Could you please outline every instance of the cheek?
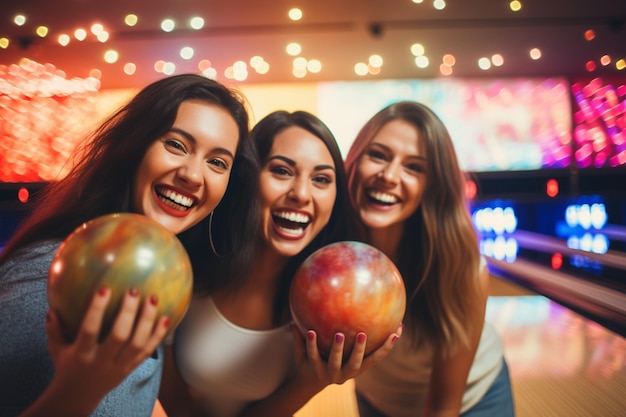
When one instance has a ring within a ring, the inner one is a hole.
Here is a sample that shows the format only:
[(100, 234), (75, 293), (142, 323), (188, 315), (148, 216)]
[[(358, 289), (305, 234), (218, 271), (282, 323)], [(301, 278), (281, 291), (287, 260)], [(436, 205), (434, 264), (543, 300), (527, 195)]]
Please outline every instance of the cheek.
[(331, 216), (334, 205), (336, 201), (336, 191), (327, 193), (318, 200), (319, 201), (318, 208), (320, 216), (323, 220), (325, 225), (329, 221)]
[(207, 211), (212, 211), (217, 206), (224, 196), (228, 183), (228, 177), (224, 176), (224, 178), (216, 178), (208, 183), (207, 200)]

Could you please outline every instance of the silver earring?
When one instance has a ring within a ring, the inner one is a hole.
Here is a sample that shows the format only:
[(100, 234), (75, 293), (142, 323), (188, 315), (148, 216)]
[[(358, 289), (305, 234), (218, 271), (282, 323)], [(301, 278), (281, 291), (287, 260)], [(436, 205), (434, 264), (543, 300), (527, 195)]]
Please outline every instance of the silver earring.
[(210, 213), (209, 220), (209, 230), (208, 232), (209, 236), (209, 240), (212, 251), (215, 255), (215, 256), (220, 257), (220, 256), (216, 250), (213, 239), (212, 234), (212, 224), (213, 216), (214, 212), (213, 211)]

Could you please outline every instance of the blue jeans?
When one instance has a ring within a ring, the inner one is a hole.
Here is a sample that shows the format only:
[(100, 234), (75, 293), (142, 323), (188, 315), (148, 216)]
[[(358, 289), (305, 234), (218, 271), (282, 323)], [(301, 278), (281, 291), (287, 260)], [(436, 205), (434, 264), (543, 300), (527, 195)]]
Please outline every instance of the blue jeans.
[[(510, 378), (506, 361), (503, 359), (502, 367), (500, 372), (487, 392), (476, 405), (461, 415), (461, 417), (514, 417), (515, 415), (513, 399)], [(388, 417), (377, 410), (362, 397), (357, 391), (356, 395), (358, 408), (360, 417)], [(420, 417), (417, 413), (415, 417)]]

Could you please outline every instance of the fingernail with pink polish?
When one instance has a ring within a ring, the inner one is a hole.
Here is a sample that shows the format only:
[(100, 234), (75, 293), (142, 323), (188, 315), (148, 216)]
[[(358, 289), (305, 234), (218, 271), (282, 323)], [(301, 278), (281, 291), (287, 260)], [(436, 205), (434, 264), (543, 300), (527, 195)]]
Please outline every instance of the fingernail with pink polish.
[(335, 339), (336, 343), (342, 343), (344, 340), (344, 335), (340, 333), (338, 333), (335, 335)]
[(357, 336), (357, 342), (361, 344), (365, 343), (366, 339), (366, 335), (363, 333), (359, 333)]

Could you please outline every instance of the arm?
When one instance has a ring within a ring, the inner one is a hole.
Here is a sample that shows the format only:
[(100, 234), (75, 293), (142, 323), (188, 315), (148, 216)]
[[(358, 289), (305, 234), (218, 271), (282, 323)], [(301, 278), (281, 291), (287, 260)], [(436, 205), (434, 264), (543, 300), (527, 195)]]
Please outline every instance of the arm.
[[(79, 333), (74, 341), (69, 343), (64, 339), (57, 315), (53, 311), (48, 311), (46, 327), (49, 349), (55, 365), (55, 376), (50, 385), (32, 405), (19, 416), (30, 417), (60, 415), (68, 417), (79, 416), (87, 416), (92, 413), (106, 394), (122, 382), (135, 368), (155, 351), (166, 333), (170, 320), (164, 317), (157, 319), (156, 302), (146, 302), (140, 310), (140, 298), (136, 292), (127, 292), (115, 322), (109, 334), (101, 343), (97, 341), (106, 308), (111, 298), (111, 290), (103, 289), (95, 295), (85, 316)], [(137, 314), (141, 309), (141, 315), (137, 321)]]
[(389, 352), (401, 334), (402, 328), (401, 326), (396, 333), (390, 335), (382, 346), (364, 358), (366, 339), (365, 334), (361, 333), (358, 336), (348, 360), (342, 365), (343, 359), (344, 340), (334, 340), (328, 361), (322, 360), (317, 347), (317, 337), (314, 331), (309, 331), (306, 336), (306, 353), (302, 334), (294, 327), (297, 367), (295, 375), (269, 397), (252, 405), (239, 417), (260, 417), (270, 415), (275, 417), (286, 416), (290, 417), (309, 401), (314, 396), (330, 384), (342, 384), (348, 380), (355, 377), (384, 358)]
[(450, 356), (445, 356), (439, 353), (435, 353), (430, 383), (423, 417), (458, 417), (459, 415), (468, 377), (480, 339), (484, 323), (484, 319), (488, 294), (489, 274), (486, 266), (481, 269), (479, 277), (481, 292), (480, 306), (470, 318), (474, 331), (470, 336), (470, 346), (461, 346)]

